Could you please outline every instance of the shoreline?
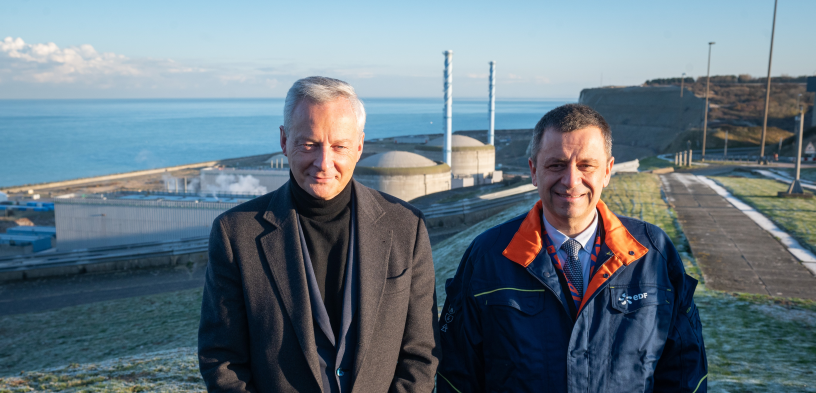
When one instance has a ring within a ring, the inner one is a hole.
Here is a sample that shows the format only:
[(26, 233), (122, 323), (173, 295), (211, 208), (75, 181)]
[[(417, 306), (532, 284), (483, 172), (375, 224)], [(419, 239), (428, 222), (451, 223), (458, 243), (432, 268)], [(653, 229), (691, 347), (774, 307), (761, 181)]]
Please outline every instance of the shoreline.
[(0, 190), (8, 194), (15, 193), (24, 192), (28, 190), (39, 190), (51, 188), (80, 185), (111, 180), (116, 180), (134, 177), (150, 175), (186, 169), (192, 169), (212, 166), (226, 163), (232, 161), (256, 159), (269, 156), (277, 153), (271, 153), (209, 161), (166, 167), (117, 173), (111, 174), (41, 183), (28, 184), (4, 187), (0, 187)]

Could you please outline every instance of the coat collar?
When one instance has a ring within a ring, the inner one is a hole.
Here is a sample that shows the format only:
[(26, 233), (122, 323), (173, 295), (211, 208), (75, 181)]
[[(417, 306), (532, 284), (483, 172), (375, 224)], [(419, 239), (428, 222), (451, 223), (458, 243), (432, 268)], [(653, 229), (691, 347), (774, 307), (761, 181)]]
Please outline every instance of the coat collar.
[[(583, 297), (582, 308), (594, 292), (598, 290), (620, 267), (626, 266), (646, 255), (649, 250), (637, 241), (626, 228), (614, 213), (609, 210), (605, 203), (599, 200), (596, 207), (604, 229), (604, 236), (603, 243), (614, 254), (597, 271), (590, 282)], [(543, 249), (542, 228), (542, 220), (543, 206), (540, 199), (529, 212), (512, 239), (502, 254), (510, 260), (524, 267), (528, 267)]]
[(315, 338), (312, 314), (309, 297), (308, 285), (302, 251), (297, 228), (297, 216), (291, 196), (290, 186), (288, 182), (272, 193), (267, 209), (263, 213), (263, 218), (275, 227), (261, 235), (259, 241), (262, 247), (265, 261), (269, 267), (277, 292), (292, 323), (294, 331), (310, 369), (318, 386), (323, 385)]
[(393, 233), (385, 211), (371, 189), (354, 180), (354, 194), (356, 206), (358, 258), (359, 284), (358, 291), (359, 331), (354, 368), (355, 379), (359, 375), (368, 349), (378, 323), (379, 307), (386, 279)]

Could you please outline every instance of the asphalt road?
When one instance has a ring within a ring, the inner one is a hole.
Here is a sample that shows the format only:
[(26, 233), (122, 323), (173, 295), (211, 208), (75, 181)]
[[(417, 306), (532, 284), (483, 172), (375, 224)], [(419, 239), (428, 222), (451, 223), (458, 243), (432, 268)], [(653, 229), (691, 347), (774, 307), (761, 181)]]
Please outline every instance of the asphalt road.
[(198, 264), (189, 269), (185, 266), (173, 268), (150, 269), (94, 274), (87, 274), (63, 277), (5, 283), (0, 285), (0, 316), (27, 313), (32, 313), (95, 302), (163, 293), (203, 287), (204, 280), (205, 264)]

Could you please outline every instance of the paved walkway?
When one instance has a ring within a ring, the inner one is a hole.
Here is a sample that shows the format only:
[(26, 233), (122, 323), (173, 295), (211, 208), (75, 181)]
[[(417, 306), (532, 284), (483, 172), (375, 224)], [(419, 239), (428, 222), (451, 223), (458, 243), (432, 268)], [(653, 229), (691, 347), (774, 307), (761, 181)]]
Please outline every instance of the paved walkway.
[(792, 297), (816, 300), (816, 278), (782, 245), (741, 211), (737, 209), (704, 183), (700, 182), (693, 173), (673, 173), (661, 176), (664, 190), (675, 208), (680, 223), (705, 279), (707, 287), (716, 290), (762, 294), (783, 297)]

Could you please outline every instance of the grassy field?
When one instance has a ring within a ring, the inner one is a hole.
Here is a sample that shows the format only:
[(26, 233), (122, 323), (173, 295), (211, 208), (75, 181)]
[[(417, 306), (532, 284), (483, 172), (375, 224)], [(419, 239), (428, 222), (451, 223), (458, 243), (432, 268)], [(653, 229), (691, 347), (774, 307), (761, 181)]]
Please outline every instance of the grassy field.
[[(186, 291), (96, 303), (40, 313), (0, 317), (0, 392), (58, 391), (75, 392), (129, 392), (148, 391), (193, 392), (205, 391), (198, 372), (195, 346), (201, 297), (199, 289)], [(703, 323), (710, 370), (709, 389), (718, 392), (816, 392), (816, 334), (816, 306), (813, 302), (772, 299), (767, 297), (729, 294), (706, 290), (702, 282), (695, 295)], [(675, 226), (672, 212), (661, 198), (658, 177), (650, 174), (616, 175), (602, 196), (613, 211), (657, 223), (672, 237), (681, 250), (687, 250), (681, 231)], [(474, 236), (491, 227), (529, 210), (529, 205), (518, 205), (434, 246), (433, 250), (437, 277), (437, 292), (444, 297), (444, 281), (453, 275), (461, 256)], [(693, 258), (682, 251), (689, 274), (699, 277)]]
[[(816, 182), (816, 168), (801, 168), (800, 173), (800, 178), (807, 181)], [(795, 175), (795, 168), (776, 168), (776, 170), (781, 171), (787, 173), (792, 179)]]
[(718, 176), (711, 178), (721, 184), (731, 193), (769, 218), (782, 229), (798, 240), (803, 246), (808, 247), (811, 251), (816, 252), (816, 199), (803, 199), (777, 198), (777, 191), (787, 191), (788, 186), (774, 180), (743, 177)]
[(639, 165), (638, 170), (642, 172), (643, 171), (671, 167), (675, 167), (673, 161), (667, 161), (659, 158), (655, 156), (639, 159)]

